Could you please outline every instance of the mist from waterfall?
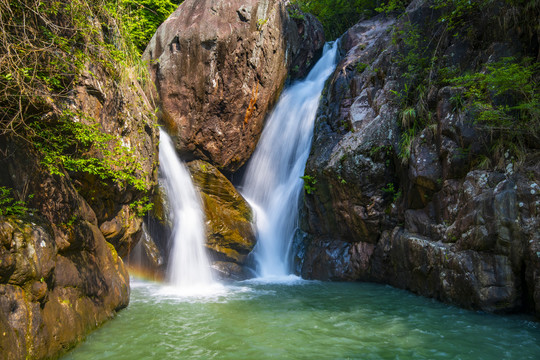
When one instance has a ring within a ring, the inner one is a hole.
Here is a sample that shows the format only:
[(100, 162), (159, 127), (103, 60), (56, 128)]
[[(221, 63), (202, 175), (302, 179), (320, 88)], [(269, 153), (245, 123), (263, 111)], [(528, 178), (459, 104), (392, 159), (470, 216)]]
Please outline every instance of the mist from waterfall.
[(257, 244), (253, 252), (257, 275), (263, 278), (282, 277), (289, 275), (291, 270), (290, 248), (298, 220), (298, 204), (303, 185), (302, 177), (310, 150), (316, 113), (325, 82), (335, 69), (336, 64), (337, 42), (333, 44), (326, 44), (323, 55), (305, 79), (297, 82), (283, 92), (275, 108), (269, 117), (254, 154), (249, 163), (243, 180), (242, 193), (255, 210), (255, 224), (257, 235)]

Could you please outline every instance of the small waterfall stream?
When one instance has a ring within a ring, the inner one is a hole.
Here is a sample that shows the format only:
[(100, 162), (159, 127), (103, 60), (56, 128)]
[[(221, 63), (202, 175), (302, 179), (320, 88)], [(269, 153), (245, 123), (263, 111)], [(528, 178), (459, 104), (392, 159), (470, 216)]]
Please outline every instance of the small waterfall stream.
[(213, 283), (209, 264), (204, 247), (205, 240), (204, 217), (200, 198), (193, 184), (189, 173), (178, 157), (171, 139), (164, 131), (160, 129), (160, 141), (159, 150), (160, 170), (162, 174), (167, 195), (173, 224), (171, 237), (172, 245), (169, 262), (168, 272), (169, 280), (175, 286), (183, 290), (189, 290), (205, 288)]
[(258, 241), (253, 253), (256, 263), (257, 275), (264, 278), (286, 276), (290, 274), (290, 247), (298, 219), (298, 201), (303, 185), (302, 177), (310, 150), (315, 117), (324, 84), (335, 68), (337, 46), (337, 42), (332, 45), (326, 43), (323, 55), (305, 79), (294, 84), (284, 91), (268, 120), (256, 150), (250, 161), (244, 178), (242, 193), (252, 206), (256, 214), (256, 226)]

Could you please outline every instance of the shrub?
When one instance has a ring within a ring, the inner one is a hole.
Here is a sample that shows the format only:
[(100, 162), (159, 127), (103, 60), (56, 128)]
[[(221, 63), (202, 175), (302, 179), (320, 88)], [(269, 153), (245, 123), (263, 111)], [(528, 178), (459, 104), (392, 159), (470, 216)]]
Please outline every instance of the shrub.
[(364, 16), (370, 16), (374, 14), (374, 10), (379, 1), (375, 0), (292, 0), (292, 3), (298, 5), (302, 11), (310, 13), (316, 16), (318, 20), (322, 23), (327, 40), (333, 40), (339, 37), (349, 28), (358, 22)]

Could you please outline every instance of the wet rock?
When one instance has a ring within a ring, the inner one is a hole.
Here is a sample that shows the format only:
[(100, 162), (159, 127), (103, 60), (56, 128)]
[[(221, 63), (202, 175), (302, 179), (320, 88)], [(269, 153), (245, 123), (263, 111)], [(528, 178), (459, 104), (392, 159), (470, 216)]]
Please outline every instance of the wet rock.
[(284, 2), (275, 0), (240, 0), (228, 1), (218, 0), (204, 1), (186, 0), (159, 28), (145, 51), (143, 58), (147, 60), (159, 94), (163, 120), (182, 157), (188, 159), (199, 158), (210, 162), (222, 170), (233, 172), (245, 163), (252, 153), (259, 138), (267, 111), (276, 100), (284, 84), (290, 67), (294, 67), (298, 76), (305, 74), (310, 64), (314, 63), (323, 46), (322, 27), (312, 16), (305, 15), (304, 19), (292, 20), (289, 16)]
[[(188, 163), (188, 168), (193, 178), (194, 183), (200, 191), (205, 212), (207, 245), (215, 264), (219, 263), (218, 269), (225, 269), (222, 273), (231, 274), (235, 277), (245, 277), (240, 268), (246, 264), (247, 256), (254, 248), (256, 240), (252, 225), (253, 214), (250, 206), (224, 175), (220, 173), (218, 169), (210, 164), (201, 160)], [(224, 261), (235, 265), (224, 266)]]
[(217, 261), (212, 262), (212, 268), (214, 271), (215, 276), (214, 277), (220, 280), (242, 280), (247, 279), (248, 275), (244, 269), (239, 265), (235, 263), (231, 262)]
[(134, 245), (138, 243), (142, 234), (142, 219), (137, 215), (135, 210), (128, 205), (123, 205), (113, 219), (104, 222), (100, 225), (100, 229), (107, 241), (114, 245), (119, 254), (123, 257), (130, 252)]
[(488, 311), (498, 311), (520, 307), (520, 300), (518, 292), (518, 279), (514, 273), (509, 259), (504, 256), (472, 251), (456, 251), (455, 246), (437, 243), (418, 235), (414, 235), (397, 228), (390, 232), (384, 233), (373, 257), (373, 276), (380, 281), (388, 282), (392, 285), (408, 289), (426, 296), (434, 297), (469, 308), (476, 308)]

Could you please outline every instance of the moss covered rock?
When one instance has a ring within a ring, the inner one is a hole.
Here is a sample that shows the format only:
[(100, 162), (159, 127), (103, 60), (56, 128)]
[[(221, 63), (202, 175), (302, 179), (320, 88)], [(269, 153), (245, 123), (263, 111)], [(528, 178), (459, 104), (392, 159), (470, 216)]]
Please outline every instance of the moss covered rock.
[[(215, 167), (208, 163), (201, 160), (189, 162), (188, 167), (192, 175), (195, 184), (200, 191), (203, 202), (206, 220), (207, 247), (211, 252), (214, 263), (214, 269), (226, 277), (243, 277), (242, 267), (246, 264), (247, 256), (253, 248), (256, 242), (256, 238), (252, 226), (252, 211), (248, 203), (225, 176)], [(232, 263), (240, 266), (224, 266), (224, 263)], [(225, 267), (228, 271), (222, 271)]]

